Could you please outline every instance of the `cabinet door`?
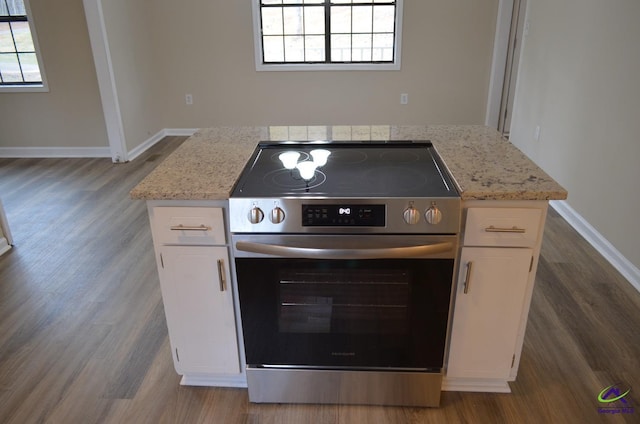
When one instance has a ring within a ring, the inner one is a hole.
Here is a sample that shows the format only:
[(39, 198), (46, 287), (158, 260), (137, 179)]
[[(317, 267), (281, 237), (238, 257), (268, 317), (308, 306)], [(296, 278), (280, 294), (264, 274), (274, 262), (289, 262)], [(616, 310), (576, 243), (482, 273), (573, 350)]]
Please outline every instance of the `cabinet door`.
[(531, 263), (533, 251), (527, 248), (486, 248), (466, 247), (462, 249), (453, 323), (447, 372), (447, 377), (501, 379), (507, 380), (511, 371)]
[(180, 374), (215, 373), (231, 374), (240, 372), (228, 255), (226, 247), (196, 246), (162, 246), (161, 251), (161, 283), (168, 328), (176, 371)]

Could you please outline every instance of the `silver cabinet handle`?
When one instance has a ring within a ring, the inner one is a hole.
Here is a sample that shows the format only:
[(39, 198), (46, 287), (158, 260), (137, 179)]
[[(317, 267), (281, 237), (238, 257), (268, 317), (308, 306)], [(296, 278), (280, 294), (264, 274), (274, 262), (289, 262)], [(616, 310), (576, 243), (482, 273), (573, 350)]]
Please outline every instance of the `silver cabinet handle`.
[(222, 259), (218, 259), (217, 262), (218, 271), (219, 275), (220, 287), (220, 291), (223, 292), (226, 290), (226, 284), (224, 268), (224, 264)]
[(511, 228), (505, 228), (495, 227), (492, 225), (484, 229), (487, 232), (491, 232), (512, 233), (525, 233), (527, 229), (521, 228), (516, 227), (518, 226), (514, 226)]
[(464, 294), (468, 294), (469, 288), (470, 288), (472, 265), (472, 261), (467, 262), (467, 268), (464, 285)]
[(185, 226), (181, 224), (176, 226), (171, 226), (170, 229), (172, 231), (210, 231), (212, 228), (203, 224), (199, 226)]
[(426, 255), (446, 252), (454, 248), (453, 242), (445, 242), (427, 245), (395, 247), (391, 248), (365, 249), (324, 249), (301, 247), (294, 247), (278, 245), (238, 241), (236, 244), (236, 248), (241, 251), (283, 257), (313, 259), (397, 259), (423, 257)]

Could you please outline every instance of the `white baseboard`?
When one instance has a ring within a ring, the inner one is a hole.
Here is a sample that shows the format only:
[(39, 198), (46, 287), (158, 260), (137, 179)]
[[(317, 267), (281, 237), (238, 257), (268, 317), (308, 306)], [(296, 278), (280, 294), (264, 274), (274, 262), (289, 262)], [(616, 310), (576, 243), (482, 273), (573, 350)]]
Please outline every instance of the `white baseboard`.
[(0, 158), (99, 158), (106, 157), (110, 159), (111, 155), (109, 147), (0, 147)]
[(183, 376), (180, 382), (181, 385), (190, 386), (225, 387), (244, 388), (248, 387), (245, 373), (241, 374), (228, 376), (214, 375), (209, 376), (205, 375), (183, 375)]
[(197, 128), (193, 129), (189, 129), (187, 128), (185, 129), (164, 129), (165, 136), (191, 136), (200, 129)]
[(150, 148), (165, 137), (168, 136), (190, 136), (194, 134), (198, 129), (163, 129), (151, 137), (135, 148), (128, 152), (128, 161), (133, 160), (140, 155)]
[(550, 205), (583, 237), (619, 272), (623, 275), (636, 290), (640, 292), (640, 270), (625, 257), (606, 239), (565, 201), (550, 201)]
[(442, 383), (442, 390), (445, 391), (480, 392), (493, 393), (511, 393), (510, 387), (507, 381), (501, 380), (470, 378), (453, 378), (445, 376)]
[[(0, 147), (0, 158), (104, 158), (111, 158), (110, 147)], [(163, 138), (167, 136), (191, 136), (199, 129), (186, 129), (164, 129), (155, 134), (138, 146), (128, 152), (128, 160), (132, 160), (154, 145)]]
[(6, 238), (2, 237), (0, 239), (0, 256), (6, 252), (11, 249), (11, 245), (8, 243)]

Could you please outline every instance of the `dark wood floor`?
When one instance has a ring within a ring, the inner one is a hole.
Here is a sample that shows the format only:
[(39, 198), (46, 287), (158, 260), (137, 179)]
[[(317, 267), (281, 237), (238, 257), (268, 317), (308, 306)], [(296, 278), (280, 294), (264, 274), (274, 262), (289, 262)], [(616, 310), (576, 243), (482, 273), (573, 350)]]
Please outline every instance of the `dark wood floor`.
[[(441, 409), (349, 406), (249, 405), (245, 389), (182, 387), (172, 365), (145, 203), (128, 199), (128, 193), (159, 161), (177, 147), (184, 138), (169, 137), (131, 163), (115, 165), (107, 159), (0, 159), (0, 196), (5, 206), (16, 247), (0, 258), (0, 423), (366, 423), (555, 423), (640, 422), (640, 295), (551, 209), (548, 220), (518, 380), (512, 386), (513, 394), (443, 393)], [(636, 412), (611, 416), (599, 414), (598, 392), (613, 383), (632, 388), (626, 399)]]

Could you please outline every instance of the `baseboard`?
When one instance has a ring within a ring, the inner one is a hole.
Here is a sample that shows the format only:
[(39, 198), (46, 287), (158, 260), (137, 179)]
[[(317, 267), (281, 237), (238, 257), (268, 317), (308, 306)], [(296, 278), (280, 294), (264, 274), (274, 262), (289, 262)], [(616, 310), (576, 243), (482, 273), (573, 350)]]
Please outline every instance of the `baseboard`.
[(167, 136), (191, 136), (200, 129), (197, 128), (193, 129), (189, 129), (188, 128), (184, 129), (164, 129), (164, 135)]
[(502, 380), (467, 378), (452, 378), (444, 376), (442, 387), (443, 391), (481, 392), (490, 393), (511, 393), (510, 387), (507, 381)]
[(0, 158), (101, 158), (103, 157), (110, 158), (111, 155), (109, 147), (0, 147)]
[(8, 243), (6, 238), (2, 237), (0, 239), (0, 256), (6, 252), (11, 249), (11, 245)]
[[(0, 147), (0, 158), (104, 158), (111, 158), (111, 152), (109, 147)], [(128, 160), (132, 160), (144, 152), (166, 136), (191, 136), (199, 129), (186, 129), (164, 129), (155, 134), (138, 146), (128, 152)]]
[(636, 290), (640, 293), (640, 270), (625, 257), (606, 239), (565, 201), (550, 201), (550, 205), (585, 239), (619, 272), (623, 275)]
[(221, 387), (247, 388), (247, 384), (246, 375), (242, 374), (239, 374), (234, 376), (226, 376), (214, 375), (210, 376), (204, 375), (183, 375), (179, 385), (192, 386)]
[(128, 152), (128, 161), (133, 160), (140, 155), (150, 148), (165, 137), (168, 136), (190, 136), (194, 134), (198, 129), (163, 129), (151, 137), (135, 148)]

